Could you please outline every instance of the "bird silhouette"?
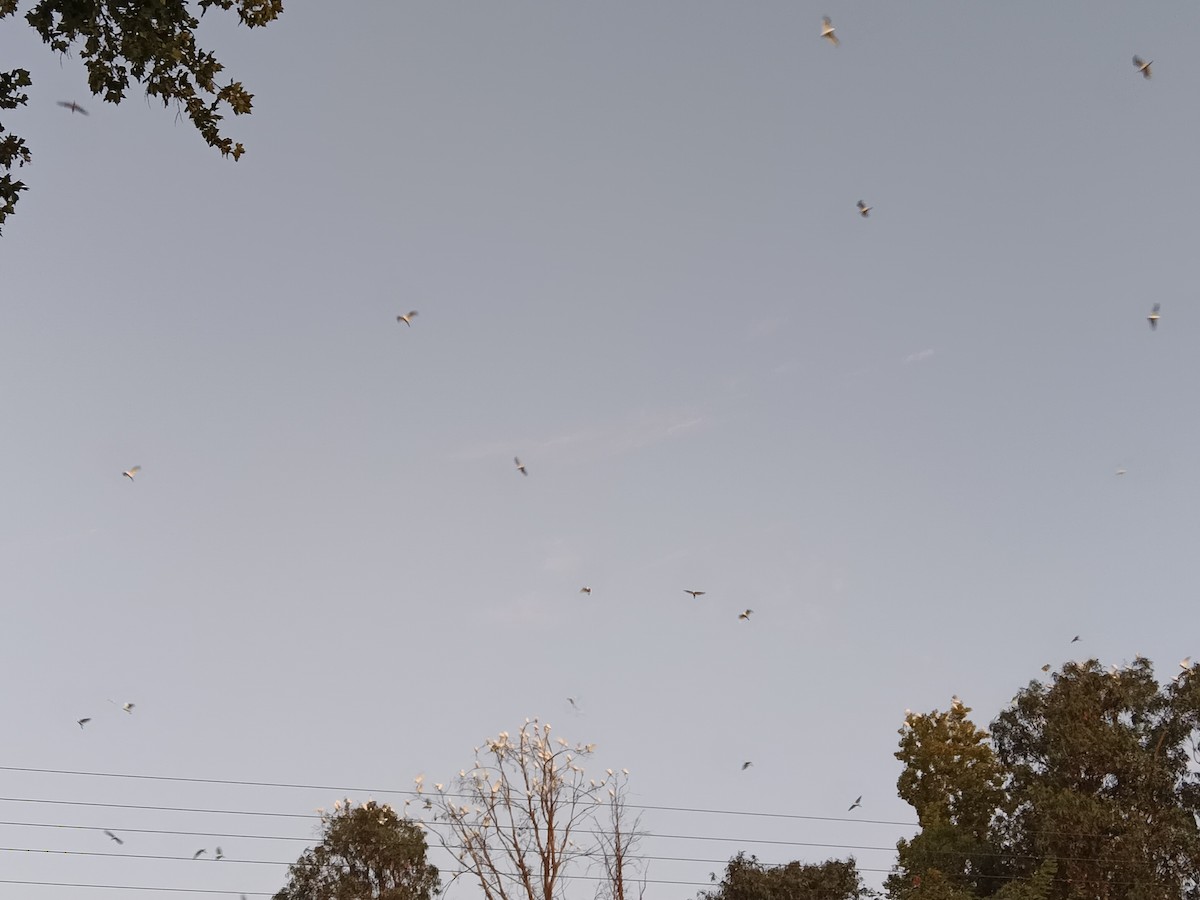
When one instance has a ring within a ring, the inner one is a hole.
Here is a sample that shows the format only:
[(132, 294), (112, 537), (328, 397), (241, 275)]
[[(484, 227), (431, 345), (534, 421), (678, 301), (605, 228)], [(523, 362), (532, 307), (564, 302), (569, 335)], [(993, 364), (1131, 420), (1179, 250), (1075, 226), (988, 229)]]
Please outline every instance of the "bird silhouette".
[(580, 593), (588, 595), (592, 594), (592, 590), (589, 586), (585, 586), (580, 589)]
[(135, 465), (122, 473), (123, 476), (129, 478), (132, 482), (141, 469), (141, 465)]
[(687, 589), (684, 589), (684, 592), (690, 594), (694, 599), (705, 594), (705, 591), (699, 591)]
[(749, 620), (753, 610), (747, 609), (738, 615), (738, 620)]
[(407, 326), (411, 327), (411, 320), (418, 315), (418, 311), (413, 310), (404, 315), (398, 315), (396, 318), (397, 322), (404, 322)]
[(850, 805), (847, 811), (852, 811), (857, 808), (861, 807), (862, 794)]
[(193, 860), (197, 859), (208, 851), (204, 847), (194, 852), (192, 858)]
[(868, 206), (860, 199), (857, 203), (857, 208), (860, 215), (864, 218), (870, 217), (868, 216), (873, 207)]
[(1081, 639), (1080, 635), (1075, 635), (1070, 642), (1071, 643), (1079, 642)]
[(1151, 71), (1152, 61), (1145, 61), (1136, 55), (1133, 58), (1133, 64), (1140, 74), (1147, 80), (1151, 78)]
[(215, 850), (215, 859), (220, 860), (224, 858), (224, 855), (221, 847), (217, 846)]
[(741, 770), (744, 771), (753, 765), (752, 761), (744, 761), (741, 767)]
[(1154, 303), (1151, 313), (1146, 317), (1152, 330), (1156, 330), (1160, 319), (1160, 310), (1161, 306), (1160, 303)]
[(57, 101), (57, 105), (70, 110), (72, 114), (77, 113), (88, 115), (88, 111), (74, 101)]
[(520, 461), (519, 457), (514, 457), (514, 462), (518, 471), (524, 476), (527, 476), (526, 466)]
[(124, 841), (119, 837), (112, 832), (104, 829), (103, 833), (112, 840), (119, 845), (123, 845)]
[(835, 29), (829, 17), (825, 15), (822, 19), (822, 26), (821, 37), (829, 42), (836, 47), (841, 44), (835, 33)]
[(77, 719), (77, 723), (82, 730), (86, 724), (87, 724), (91, 721), (91, 717), (85, 717), (78, 720)]

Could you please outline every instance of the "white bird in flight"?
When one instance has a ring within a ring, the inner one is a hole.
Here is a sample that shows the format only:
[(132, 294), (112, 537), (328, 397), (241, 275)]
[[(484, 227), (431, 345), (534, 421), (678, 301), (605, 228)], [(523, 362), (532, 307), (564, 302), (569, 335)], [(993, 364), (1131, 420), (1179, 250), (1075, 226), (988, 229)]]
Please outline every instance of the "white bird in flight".
[(82, 730), (86, 724), (87, 724), (91, 721), (91, 717), (85, 717), (78, 720), (77, 719), (77, 723)]
[(847, 811), (852, 811), (857, 808), (861, 807), (862, 795), (859, 795), (857, 799), (850, 806)]
[(1146, 317), (1152, 330), (1156, 330), (1160, 319), (1161, 318), (1160, 313), (1161, 304), (1156, 302), (1153, 306), (1151, 313)]
[(684, 589), (684, 592), (689, 594), (695, 599), (705, 594), (705, 591), (701, 591), (686, 589)]
[(1133, 64), (1140, 74), (1146, 79), (1151, 79), (1151, 71), (1152, 61), (1145, 61), (1136, 55), (1133, 58)]
[(580, 589), (580, 593), (588, 595), (592, 594), (592, 590), (589, 586), (585, 586)]
[(407, 326), (411, 327), (411, 320), (418, 315), (418, 311), (413, 310), (404, 315), (398, 315), (396, 318), (397, 322), (404, 322)]
[(751, 615), (754, 611), (751, 609), (747, 609), (738, 615), (738, 620), (749, 620)]
[(217, 846), (215, 852), (215, 859), (220, 860), (224, 858), (224, 855), (221, 847)]
[(141, 465), (136, 465), (126, 470), (122, 474), (123, 476), (129, 478), (132, 482), (141, 469)]
[(514, 462), (518, 471), (524, 476), (528, 475), (525, 465), (520, 461), (519, 457), (514, 457)]
[(864, 218), (870, 217), (868, 216), (873, 207), (868, 206), (860, 199), (857, 203), (857, 208), (860, 215)]
[(87, 110), (74, 101), (57, 101), (57, 105), (70, 110), (72, 114), (77, 112), (86, 116), (88, 114)]
[(835, 33), (835, 29), (829, 17), (825, 15), (822, 19), (822, 28), (821, 37), (829, 42), (836, 47), (841, 44)]

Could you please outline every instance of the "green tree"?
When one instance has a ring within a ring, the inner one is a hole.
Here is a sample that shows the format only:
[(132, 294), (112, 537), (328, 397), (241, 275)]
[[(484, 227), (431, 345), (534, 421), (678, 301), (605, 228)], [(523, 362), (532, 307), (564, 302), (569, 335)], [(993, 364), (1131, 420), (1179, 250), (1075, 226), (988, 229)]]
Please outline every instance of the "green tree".
[(863, 887), (853, 858), (811, 864), (794, 861), (783, 865), (770, 867), (760, 863), (756, 857), (739, 853), (728, 862), (724, 876), (716, 888), (699, 894), (698, 900), (856, 900), (870, 895)]
[[(284, 11), (281, 0), (155, 0), (37, 0), (23, 16), (52, 51), (62, 54), (76, 52), (86, 67), (89, 91), (109, 103), (121, 103), (132, 83), (142, 84), (148, 96), (160, 99), (165, 106), (177, 102), (206, 142), (224, 155), (238, 160), (245, 148), (220, 132), (222, 103), (236, 115), (250, 114), (253, 98), (237, 80), (221, 83), (217, 80), (224, 67), (212, 53), (197, 46), (195, 32), (200, 24), (193, 5), (202, 17), (212, 6), (227, 11), (235, 8), (241, 23), (249, 27), (267, 26)], [(0, 126), (0, 210), (0, 228), (12, 213), (25, 185), (12, 177), (12, 169), (31, 163), (32, 155), (24, 140)], [(29, 70), (19, 68), (0, 72), (0, 111), (28, 104)], [(0, 0), (0, 20), (16, 15), (20, 0)]]
[(426, 861), (426, 841), (422, 829), (408, 819), (401, 819), (391, 807), (371, 801), (356, 807), (346, 801), (337, 803), (332, 813), (321, 812), (323, 838), (320, 844), (307, 850), (289, 869), (289, 884), (274, 895), (274, 900), (432, 900), (440, 891), (439, 871)]
[(1097, 660), (1067, 664), (1046, 683), (1032, 680), (991, 725), (991, 735), (970, 723), (967, 708), (956, 703), (950, 712), (907, 716), (897, 756), (905, 765), (899, 781), (900, 795), (916, 808), (921, 832), (898, 845), (898, 863), (887, 884), (888, 895), (899, 900), (1146, 900), (1200, 900), (1200, 827), (1200, 774), (1195, 749), (1200, 731), (1200, 668), (1187, 666), (1171, 683), (1159, 685), (1149, 661), (1140, 657), (1130, 666), (1105, 672)]

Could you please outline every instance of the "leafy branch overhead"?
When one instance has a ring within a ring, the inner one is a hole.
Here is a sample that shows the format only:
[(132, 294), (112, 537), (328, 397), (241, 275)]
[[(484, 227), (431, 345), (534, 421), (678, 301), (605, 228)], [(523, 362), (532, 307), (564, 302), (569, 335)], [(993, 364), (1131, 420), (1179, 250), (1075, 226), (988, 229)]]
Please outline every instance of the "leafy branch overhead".
[[(154, 0), (123, 2), (118, 0), (40, 0), (24, 17), (55, 53), (77, 53), (86, 68), (90, 92), (110, 103), (121, 103), (133, 83), (141, 85), (149, 96), (160, 99), (165, 106), (177, 101), (206, 142), (224, 155), (239, 159), (245, 148), (221, 132), (222, 104), (238, 116), (251, 113), (253, 97), (239, 81), (219, 81), (224, 68), (213, 53), (198, 46), (195, 33), (201, 17), (212, 7), (236, 11), (241, 24), (259, 28), (275, 20), (283, 11), (282, 0)], [(0, 72), (0, 109), (12, 109), (28, 102), (22, 89), (32, 83), (27, 69)], [(0, 138), (0, 168), (7, 172), (32, 161), (23, 139), (13, 135)], [(25, 185), (6, 174), (0, 177), (0, 226), (14, 210), (15, 204)], [(0, 0), (0, 20), (15, 15), (18, 0)]]

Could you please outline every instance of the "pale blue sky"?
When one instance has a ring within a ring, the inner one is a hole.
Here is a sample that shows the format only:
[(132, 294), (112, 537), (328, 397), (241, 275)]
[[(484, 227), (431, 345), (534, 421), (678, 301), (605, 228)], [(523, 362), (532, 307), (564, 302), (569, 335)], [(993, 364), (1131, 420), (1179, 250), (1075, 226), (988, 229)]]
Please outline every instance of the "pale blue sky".
[[(0, 521), (6, 766), (407, 789), (415, 773), (446, 781), (485, 737), (539, 715), (569, 739), (599, 744), (595, 765), (629, 767), (635, 803), (837, 817), (862, 793), (861, 819), (909, 822), (892, 756), (904, 709), (945, 708), (957, 692), (986, 724), (1043, 663), (1096, 654), (1106, 665), (1148, 654), (1166, 677), (1195, 645), (1196, 426), (1195, 194), (1200, 10), (1184, 3), (691, 3), (293, 3), (270, 29), (250, 32), (211, 14), (203, 38), (255, 96), (254, 116), (227, 124), (248, 154), (233, 165), (137, 92), (116, 109), (88, 96), (78, 62), (57, 60), (11, 19), (1, 24), (4, 63), (32, 69), (31, 105), (2, 118), (33, 147), (28, 191), (0, 241), (0, 370), (6, 479)], [(282, 885), (287, 863), (304, 843), (144, 834), (117, 848), (98, 832), (0, 825), (0, 846), (176, 856), (222, 843), (222, 863), (4, 854), (3, 878), (271, 893)], [(701, 883), (739, 848), (770, 862), (846, 855), (845, 845), (889, 848), (907, 828), (646, 812), (647, 830), (735, 841), (646, 840), (645, 853), (713, 862), (651, 862), (650, 879)], [(202, 786), (0, 772), (0, 796), (306, 814), (337, 792)], [(314, 821), (4, 803), (2, 821), (311, 837)], [(58, 900), (107, 892), (0, 884), (0, 897)], [(646, 899), (692, 897), (697, 888), (654, 884)], [(891, 851), (855, 850), (863, 868), (887, 869)], [(820, 15), (832, 15), (842, 47), (820, 40)], [(1156, 62), (1148, 83), (1130, 65), (1135, 52)], [(833, 848), (769, 846), (758, 839), (829, 843)], [(1144, 321), (1153, 301), (1164, 305), (1156, 334)], [(86, 119), (56, 107), (61, 98), (90, 108)], [(137, 703), (128, 717), (105, 699)]]

